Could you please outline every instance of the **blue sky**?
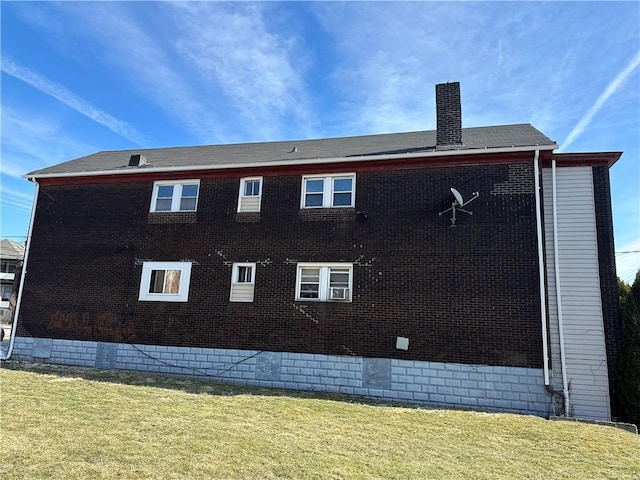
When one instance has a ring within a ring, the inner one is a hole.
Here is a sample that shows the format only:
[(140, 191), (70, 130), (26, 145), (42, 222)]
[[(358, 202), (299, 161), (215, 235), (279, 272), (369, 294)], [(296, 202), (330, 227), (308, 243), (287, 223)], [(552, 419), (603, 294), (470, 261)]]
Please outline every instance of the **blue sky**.
[(619, 277), (631, 282), (640, 264), (640, 10), (639, 2), (283, 2), (246, 3), (242, 2), (1, 2), (2, 237), (25, 241), (34, 189), (21, 174), (101, 150), (295, 139), (435, 129), (434, 83), (461, 81), (464, 127), (529, 122), (558, 143), (563, 152), (624, 151), (624, 155), (610, 171)]

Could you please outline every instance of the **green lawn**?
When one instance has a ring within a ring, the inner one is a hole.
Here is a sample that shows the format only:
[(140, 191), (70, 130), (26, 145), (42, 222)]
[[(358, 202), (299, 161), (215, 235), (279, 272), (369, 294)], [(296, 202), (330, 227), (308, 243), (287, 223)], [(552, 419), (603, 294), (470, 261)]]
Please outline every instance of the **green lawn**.
[(279, 478), (302, 479), (432, 479), (447, 478), (500, 479), (640, 479), (640, 436), (610, 427), (564, 422), (550, 422), (536, 417), (397, 407), (358, 403), (343, 398), (265, 390), (236, 388), (202, 381), (121, 372), (5, 363), (0, 371), (1, 399), (1, 479), (270, 479)]

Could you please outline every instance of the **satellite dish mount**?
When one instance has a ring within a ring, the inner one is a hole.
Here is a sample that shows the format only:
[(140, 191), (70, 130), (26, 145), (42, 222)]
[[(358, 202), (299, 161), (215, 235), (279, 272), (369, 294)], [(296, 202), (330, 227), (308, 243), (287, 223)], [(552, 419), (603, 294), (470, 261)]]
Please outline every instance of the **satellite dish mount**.
[(439, 213), (440, 216), (450, 211), (452, 212), (451, 223), (450, 227), (456, 227), (456, 211), (463, 212), (470, 215), (473, 215), (473, 212), (466, 210), (462, 208), (473, 201), (479, 197), (479, 192), (473, 192), (471, 198), (465, 202), (462, 196), (458, 190), (452, 187), (450, 189), (454, 197), (454, 201), (452, 202), (451, 207)]

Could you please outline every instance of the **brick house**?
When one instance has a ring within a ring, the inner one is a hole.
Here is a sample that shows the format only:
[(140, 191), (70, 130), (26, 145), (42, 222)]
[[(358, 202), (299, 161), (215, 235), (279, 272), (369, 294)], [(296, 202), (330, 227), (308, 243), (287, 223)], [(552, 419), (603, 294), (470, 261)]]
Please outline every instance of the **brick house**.
[(566, 414), (595, 419), (615, 417), (615, 367), (620, 335), (608, 170), (621, 153), (557, 154), (557, 144), (528, 124), (462, 129), (459, 83), (436, 85), (437, 131), (430, 131), (309, 140), (101, 152), (27, 174), (37, 189), (12, 358), (52, 363), (193, 375), (238, 384), (327, 391), (426, 405), (547, 415)]

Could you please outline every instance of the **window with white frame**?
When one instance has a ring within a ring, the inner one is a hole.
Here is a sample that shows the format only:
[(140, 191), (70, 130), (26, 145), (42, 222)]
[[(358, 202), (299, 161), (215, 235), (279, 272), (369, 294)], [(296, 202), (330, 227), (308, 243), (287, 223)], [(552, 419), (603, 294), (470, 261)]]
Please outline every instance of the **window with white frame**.
[(255, 275), (256, 269), (256, 263), (234, 263), (232, 269), (232, 277), (230, 297), (230, 301), (235, 302), (253, 302), (254, 298)]
[(297, 267), (296, 294), (296, 300), (323, 301), (345, 301), (350, 302), (352, 297), (352, 280), (353, 264), (349, 263), (333, 263), (329, 264), (317, 263), (299, 263)]
[(139, 293), (139, 300), (146, 301), (188, 302), (188, 296), (192, 262), (143, 262), (142, 271)]
[(11, 285), (2, 285), (1, 288), (1, 300), (3, 301), (7, 301), (9, 300), (11, 295), (12, 287)]
[(17, 268), (17, 261), (3, 260), (0, 263), (0, 272), (9, 273), (15, 273)]
[(301, 208), (318, 208), (341, 207), (354, 207), (355, 203), (355, 174), (339, 174), (335, 175), (307, 175), (302, 178), (302, 189)]
[(242, 178), (240, 181), (240, 186), (238, 202), (238, 212), (259, 212), (260, 210), (262, 185), (262, 177), (254, 177), (250, 178)]
[(196, 211), (199, 191), (199, 180), (187, 180), (189, 181), (171, 182), (155, 182), (150, 210), (152, 212), (191, 212)]

